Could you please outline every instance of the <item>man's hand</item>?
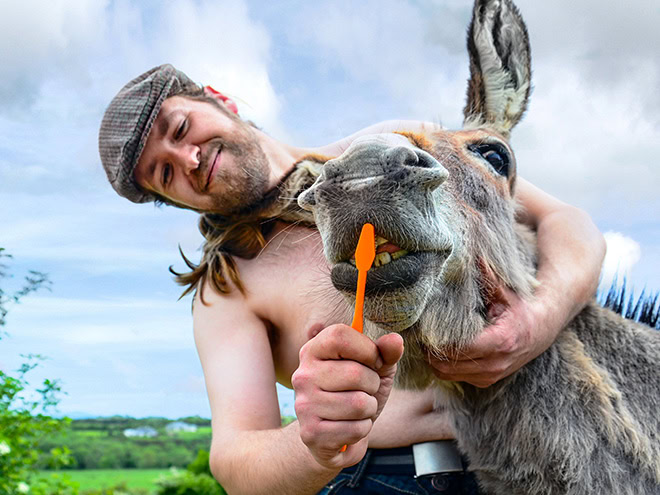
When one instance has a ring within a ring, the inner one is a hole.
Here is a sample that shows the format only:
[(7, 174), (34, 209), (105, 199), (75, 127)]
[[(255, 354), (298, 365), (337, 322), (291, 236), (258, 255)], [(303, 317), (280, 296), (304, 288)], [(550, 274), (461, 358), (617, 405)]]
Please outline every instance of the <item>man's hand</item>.
[(511, 374), (546, 350), (572, 318), (579, 313), (596, 292), (601, 267), (605, 254), (605, 239), (588, 215), (583, 211), (559, 201), (518, 176), (516, 198), (525, 207), (518, 212), (519, 220), (536, 230), (538, 247), (538, 269), (536, 277), (540, 284), (533, 301), (526, 303), (505, 287), (499, 287), (499, 294), (504, 310), (491, 326), (487, 327), (470, 347), (446, 360), (429, 359), (436, 375), (442, 379), (467, 382), (479, 387), (486, 387)]
[(430, 357), (430, 362), (436, 375), (441, 379), (466, 382), (478, 387), (487, 387), (516, 371), (547, 349), (557, 336), (563, 322), (546, 321), (544, 309), (535, 302), (527, 303), (506, 287), (501, 287), (500, 290), (506, 302), (504, 311), (493, 324), (487, 327), (470, 346), (457, 354), (449, 355), (447, 360)]
[[(319, 464), (328, 468), (343, 468), (357, 463), (365, 454), (368, 444), (368, 437), (374, 422), (384, 407), (391, 390), (397, 364), (403, 353), (403, 340), (398, 334), (388, 334), (375, 341), (345, 325), (333, 325), (325, 329), (304, 345), (300, 352), (300, 365), (293, 375), (292, 383), (296, 393), (295, 408), (299, 423), (301, 438)], [(343, 445), (349, 445), (345, 452), (340, 452)]]

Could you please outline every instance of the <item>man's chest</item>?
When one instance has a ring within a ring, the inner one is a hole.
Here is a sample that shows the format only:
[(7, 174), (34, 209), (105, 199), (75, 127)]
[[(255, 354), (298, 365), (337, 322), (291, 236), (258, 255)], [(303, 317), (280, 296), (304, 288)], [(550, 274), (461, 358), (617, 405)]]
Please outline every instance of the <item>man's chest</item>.
[(252, 260), (237, 260), (240, 275), (246, 287), (248, 303), (252, 312), (268, 324), (271, 334), (271, 345), (275, 367), (278, 371), (278, 380), (285, 384), (287, 377), (298, 367), (298, 354), (301, 347), (320, 330), (334, 323), (350, 323), (353, 308), (331, 284), (329, 267), (323, 255), (320, 237), (316, 231), (299, 228), (285, 228), (274, 235), (262, 253)]

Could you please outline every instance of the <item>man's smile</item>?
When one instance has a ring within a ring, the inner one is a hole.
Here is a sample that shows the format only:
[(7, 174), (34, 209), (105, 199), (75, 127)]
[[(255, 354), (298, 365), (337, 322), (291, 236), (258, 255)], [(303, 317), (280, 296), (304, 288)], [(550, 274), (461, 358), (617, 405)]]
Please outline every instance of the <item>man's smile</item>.
[(204, 189), (204, 191), (208, 191), (211, 181), (216, 169), (220, 164), (222, 158), (221, 155), (222, 149), (222, 145), (220, 145), (216, 154), (213, 160), (208, 168), (208, 172)]

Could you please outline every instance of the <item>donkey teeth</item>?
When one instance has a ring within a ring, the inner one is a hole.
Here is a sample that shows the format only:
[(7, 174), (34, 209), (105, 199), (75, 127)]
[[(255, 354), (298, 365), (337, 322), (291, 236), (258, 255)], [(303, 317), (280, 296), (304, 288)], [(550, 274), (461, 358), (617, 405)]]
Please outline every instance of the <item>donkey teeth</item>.
[(381, 253), (377, 254), (374, 260), (374, 265), (375, 267), (379, 267), (389, 263), (392, 261), (392, 257), (391, 257), (390, 253), (384, 252), (385, 253)]
[(389, 242), (388, 240), (380, 236), (376, 235), (375, 240), (375, 246), (378, 247)]
[(379, 267), (388, 264), (393, 261), (399, 259), (408, 254), (408, 251), (402, 249), (392, 253), (385, 252), (383, 253), (379, 253), (376, 257), (374, 261), (374, 266)]
[[(402, 249), (392, 253), (385, 252), (377, 254), (374, 260), (373, 267), (379, 267), (385, 265), (404, 256), (408, 254), (408, 251)], [(355, 257), (348, 260), (351, 265), (356, 266)]]
[(390, 254), (392, 255), (391, 256), (392, 260), (396, 260), (408, 254), (408, 251), (403, 249), (402, 249)]

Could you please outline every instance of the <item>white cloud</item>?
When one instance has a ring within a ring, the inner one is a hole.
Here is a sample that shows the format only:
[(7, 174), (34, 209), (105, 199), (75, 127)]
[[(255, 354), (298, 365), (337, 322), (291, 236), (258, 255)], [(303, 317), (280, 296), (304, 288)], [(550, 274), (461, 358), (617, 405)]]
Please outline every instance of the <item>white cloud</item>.
[(156, 48), (164, 61), (170, 61), (197, 81), (212, 85), (217, 89), (237, 99), (239, 110), (245, 117), (253, 119), (280, 137), (284, 133), (278, 119), (280, 103), (269, 77), (270, 49), (270, 38), (267, 29), (250, 19), (245, 1), (203, 1), (181, 0), (165, 4), (159, 15), (159, 25), (155, 37), (157, 41)]
[[(395, 1), (382, 1), (350, 2), (346, 0), (339, 2), (309, 3), (301, 10), (297, 29), (291, 31), (291, 39), (304, 52), (313, 52), (330, 79), (336, 72), (341, 77), (344, 72), (356, 81), (379, 88), (385, 87), (391, 98), (405, 103), (408, 118), (443, 120), (457, 127), (461, 123), (468, 66), (464, 49), (457, 51), (455, 40), (460, 40), (460, 47), (464, 46), (465, 26), (456, 14), (460, 12), (466, 15), (465, 24), (470, 17), (464, 5), (433, 5), (428, 2), (414, 4)], [(444, 22), (443, 15), (451, 15), (451, 21)]]
[(620, 284), (624, 278), (629, 279), (632, 268), (637, 264), (641, 257), (641, 248), (638, 242), (618, 232), (609, 231), (604, 234), (607, 245), (607, 253), (602, 267), (600, 284), (603, 289), (607, 290), (611, 285), (615, 277)]
[(129, 345), (132, 350), (145, 349), (189, 349), (193, 347), (192, 334), (192, 323), (190, 315), (190, 300), (181, 301), (162, 299), (138, 299), (126, 298), (104, 299), (84, 299), (38, 296), (32, 296), (21, 304), (12, 308), (11, 329), (22, 329), (15, 334), (20, 337), (39, 339), (43, 345), (73, 345), (75, 350), (80, 346), (115, 348)]
[(206, 390), (205, 386), (205, 382), (203, 376), (199, 375), (193, 375), (189, 374), (188, 376), (182, 377), (177, 381), (173, 382), (172, 386), (173, 390), (183, 393), (196, 393), (201, 395), (205, 395)]
[(93, 0), (83, 0), (72, 2), (57, 0), (46, 2), (39, 0), (28, 0), (19, 2), (6, 2), (3, 6), (3, 14), (0, 18), (0, 45), (4, 47), (0, 54), (0, 63), (3, 68), (3, 76), (0, 82), (0, 107), (10, 108), (16, 110), (33, 101), (38, 97), (40, 88), (45, 81), (63, 71), (69, 72), (68, 76), (73, 80), (86, 76), (84, 68), (91, 51), (98, 46), (99, 36), (99, 26), (103, 26), (103, 19), (106, 3)]
[(514, 130), (513, 141), (522, 175), (568, 202), (596, 211), (614, 207), (618, 213), (624, 215), (623, 210), (629, 208), (630, 215), (642, 205), (657, 198), (656, 184), (660, 183), (660, 168), (653, 163), (660, 150), (660, 128), (646, 118), (641, 96), (648, 94), (643, 70), (631, 72), (627, 82), (617, 85), (595, 87), (577, 72), (568, 67), (540, 63), (535, 68), (536, 86), (532, 95), (528, 115), (518, 129)]
[(110, 190), (105, 196), (88, 194), (74, 195), (68, 194), (48, 194), (33, 196), (27, 193), (4, 193), (1, 198), (10, 207), (0, 208), (0, 221), (3, 226), (2, 247), (22, 259), (32, 259), (39, 265), (65, 264), (96, 275), (124, 271), (134, 271), (166, 270), (169, 265), (181, 263), (177, 248), (179, 244), (190, 259), (195, 260), (200, 256), (197, 249), (203, 240), (197, 229), (197, 213), (167, 208), (160, 210), (151, 205), (136, 206), (116, 197)]

